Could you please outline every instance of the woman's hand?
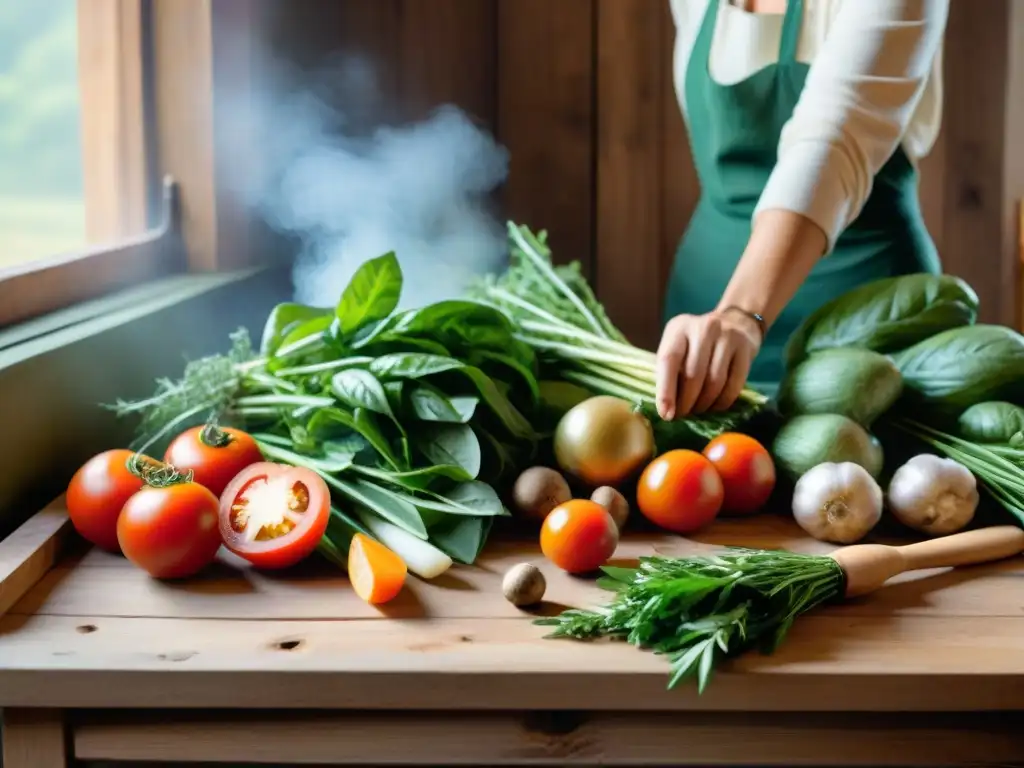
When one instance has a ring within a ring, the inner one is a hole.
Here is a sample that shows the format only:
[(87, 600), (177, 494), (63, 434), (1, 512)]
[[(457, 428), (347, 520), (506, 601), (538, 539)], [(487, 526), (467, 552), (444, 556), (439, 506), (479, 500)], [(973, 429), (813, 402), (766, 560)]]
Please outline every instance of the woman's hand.
[(736, 401), (745, 386), (752, 362), (760, 348), (762, 340), (761, 330), (756, 320), (740, 312), (717, 311), (702, 315), (679, 315), (672, 319), (665, 328), (657, 354), (657, 406), (660, 417), (669, 420), (691, 413), (727, 409)]

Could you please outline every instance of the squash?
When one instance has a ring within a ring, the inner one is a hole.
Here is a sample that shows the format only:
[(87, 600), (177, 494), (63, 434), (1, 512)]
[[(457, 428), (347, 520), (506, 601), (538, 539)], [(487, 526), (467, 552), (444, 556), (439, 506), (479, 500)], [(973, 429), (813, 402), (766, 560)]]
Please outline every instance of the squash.
[(889, 358), (873, 351), (856, 348), (822, 350), (811, 355), (789, 372), (781, 384), (778, 399), (779, 410), (785, 415), (818, 414), (832, 413), (848, 417), (867, 428), (893, 405), (901, 395), (903, 383), (899, 370)]
[(958, 421), (958, 431), (961, 437), (974, 442), (1009, 444), (1016, 434), (1024, 432), (1024, 408), (1004, 401), (986, 401), (972, 406), (962, 413)]
[(772, 444), (772, 452), (778, 467), (794, 481), (819, 464), (851, 462), (863, 467), (876, 480), (882, 472), (884, 455), (880, 442), (853, 420), (839, 414), (810, 414), (793, 417), (781, 427)]

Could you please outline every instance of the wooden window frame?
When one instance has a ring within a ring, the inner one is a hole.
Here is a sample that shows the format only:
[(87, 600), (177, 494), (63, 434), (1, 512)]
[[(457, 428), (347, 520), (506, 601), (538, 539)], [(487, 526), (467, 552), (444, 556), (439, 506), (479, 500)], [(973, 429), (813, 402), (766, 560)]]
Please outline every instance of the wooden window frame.
[(248, 0), (77, 0), (83, 165), (88, 248), (0, 270), (0, 329), (128, 286), (184, 270), (205, 271), (242, 268), (261, 261), (248, 245), (249, 216), (225, 189), (224, 172), (216, 163), (217, 90), (231, 88), (235, 105), (248, 86), (248, 36), (254, 13)]

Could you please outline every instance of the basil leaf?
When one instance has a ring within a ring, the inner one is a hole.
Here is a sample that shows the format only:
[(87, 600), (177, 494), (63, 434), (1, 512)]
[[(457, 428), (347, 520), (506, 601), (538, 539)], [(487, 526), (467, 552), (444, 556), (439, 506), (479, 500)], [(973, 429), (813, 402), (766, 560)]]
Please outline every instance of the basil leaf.
[(424, 421), (451, 423), (464, 423), (468, 420), (445, 395), (436, 389), (424, 384), (419, 384), (409, 390), (409, 404), (415, 416)]
[(354, 423), (357, 430), (384, 459), (396, 470), (403, 470), (408, 468), (408, 463), (400, 461), (380, 427), (372, 411), (357, 407), (353, 413)]
[(307, 466), (323, 476), (342, 472), (350, 468), (352, 464), (350, 458), (343, 456), (315, 455), (301, 454), (264, 439), (269, 436), (254, 432), (253, 437), (265, 457), (269, 460), (278, 461), (297, 466)]
[(404, 390), (404, 383), (401, 381), (383, 383), (383, 388), (392, 413), (396, 414), (402, 410)]
[(430, 530), (430, 541), (457, 562), (472, 565), (480, 554), (492, 524), (492, 519), (484, 517), (461, 517), (463, 518), (445, 520)]
[(462, 366), (459, 370), (472, 380), (483, 400), (499, 419), (514, 437), (529, 440), (535, 439), (536, 434), (531, 424), (497, 387), (494, 381), (479, 369), (471, 366)]
[(535, 403), (540, 401), (541, 394), (538, 381), (533, 370), (512, 357), (505, 354), (484, 349), (477, 349), (470, 354), (470, 361), (479, 367), (488, 362), (497, 363), (513, 371), (523, 382), (530, 395), (530, 402)]
[(281, 341), (275, 351), (275, 355), (285, 350), (292, 345), (311, 336), (321, 336), (330, 326), (333, 320), (329, 313), (293, 325)]
[(475, 413), (476, 408), (479, 403), (479, 398), (472, 396), (456, 396), (448, 398), (448, 401), (459, 415), (459, 420), (463, 423), (467, 423), (471, 420)]
[(268, 356), (273, 355), (282, 344), (288, 334), (307, 321), (320, 318), (331, 318), (331, 310), (295, 303), (285, 302), (275, 306), (271, 312), (265, 324), (260, 346), (261, 355)]
[(387, 483), (410, 490), (418, 491), (428, 489), (437, 479), (446, 479), (458, 482), (467, 482), (473, 479), (461, 466), (442, 464), (433, 464), (428, 466), (405, 471), (396, 471), (355, 465), (354, 470), (362, 474)]
[(378, 357), (370, 366), (370, 371), (381, 379), (416, 379), (426, 376), (457, 370), (463, 367), (463, 363), (451, 357), (419, 353), (396, 353)]
[(396, 326), (395, 331), (409, 335), (423, 334), (442, 340), (442, 343), (459, 342), (474, 344), (489, 343), (499, 348), (505, 347), (505, 339), (511, 338), (515, 331), (508, 317), (501, 311), (487, 304), (470, 300), (457, 299), (440, 301), (405, 313)]
[(415, 441), (417, 449), (432, 463), (440, 465), (452, 465), (462, 467), (470, 477), (474, 478), (479, 474), (481, 466), (481, 450), (478, 438), (468, 425), (458, 424), (454, 425), (439, 425), (417, 435)]
[(976, 442), (1009, 444), (1014, 435), (1024, 430), (1024, 408), (1005, 401), (989, 401), (975, 404), (963, 412), (958, 421), (959, 434), (966, 439)]
[(402, 272), (394, 251), (367, 261), (359, 267), (346, 287), (335, 311), (339, 338), (347, 337), (367, 324), (381, 320), (389, 316), (399, 303), (403, 282)]
[(825, 304), (805, 319), (791, 337), (786, 348), (787, 367), (792, 367), (810, 353), (826, 348), (861, 347), (884, 353), (899, 350), (950, 329), (975, 323), (978, 310), (978, 296), (967, 283), (953, 275), (936, 275), (920, 273), (883, 279), (860, 286)]
[(484, 516), (503, 516), (508, 514), (495, 489), (486, 483), (475, 481), (457, 484), (442, 497), (455, 508), (468, 511), (463, 514), (474, 514)]
[(312, 416), (307, 426), (307, 431), (312, 435), (320, 438), (337, 435), (340, 428), (343, 434), (339, 441), (344, 440), (346, 447), (354, 447), (352, 433), (356, 433), (367, 443), (390, 465), (398, 471), (406, 468), (395, 454), (386, 436), (381, 430), (372, 412), (362, 408), (357, 408), (351, 413), (338, 408), (321, 408)]
[(403, 498), (372, 483), (361, 480), (348, 481), (336, 478), (324, 478), (327, 482), (352, 501), (365, 507), (397, 526), (422, 539), (427, 540), (427, 530), (415, 507)]
[(992, 325), (976, 325), (955, 328), (933, 336), (892, 357), (902, 375), (905, 386), (926, 403), (942, 410), (959, 412), (978, 402), (1002, 400), (1018, 403), (1024, 402), (1024, 337), (1007, 327)]
[(386, 392), (380, 381), (370, 371), (354, 368), (342, 370), (333, 376), (331, 382), (332, 390), (339, 401), (352, 408), (362, 408), (385, 415), (393, 419), (394, 415)]

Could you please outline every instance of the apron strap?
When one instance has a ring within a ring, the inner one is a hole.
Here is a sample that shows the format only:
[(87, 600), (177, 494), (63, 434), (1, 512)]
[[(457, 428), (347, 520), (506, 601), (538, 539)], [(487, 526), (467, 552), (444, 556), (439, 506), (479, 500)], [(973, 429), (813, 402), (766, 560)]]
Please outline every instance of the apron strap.
[(788, 0), (784, 18), (778, 57), (779, 63), (791, 63), (796, 61), (796, 57), (801, 25), (803, 16), (803, 0)]

